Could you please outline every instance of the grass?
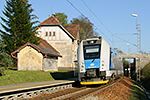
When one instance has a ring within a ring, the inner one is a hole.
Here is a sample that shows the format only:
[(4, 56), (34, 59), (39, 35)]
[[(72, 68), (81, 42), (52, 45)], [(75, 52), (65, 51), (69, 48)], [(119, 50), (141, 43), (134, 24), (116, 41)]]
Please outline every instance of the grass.
[(142, 84), (144, 87), (144, 89), (145, 87), (147, 91), (150, 92), (150, 63), (148, 64), (143, 68), (142, 73)]
[(146, 89), (150, 94), (150, 80), (148, 81), (143, 81), (143, 83), (142, 84), (145, 89), (146, 87)]
[[(146, 65), (142, 70), (142, 87), (143, 85), (145, 89), (146, 88), (147, 91), (150, 92), (150, 63)], [(134, 85), (132, 88), (132, 98), (129, 100), (149, 100), (146, 94), (145, 95), (145, 91), (142, 90), (138, 85)]]
[(6, 85), (19, 84), (24, 83), (38, 82), (47, 81), (61, 79), (73, 78), (73, 71), (62, 71), (52, 72), (36, 71), (23, 71), (11, 70), (9, 69), (5, 71), (5, 75), (4, 76), (0, 76), (0, 83), (1, 87), (2, 85)]
[(133, 85), (132, 88), (131, 93), (132, 91), (132, 96), (130, 100), (149, 100), (146, 94), (145, 95), (145, 91), (137, 85)]

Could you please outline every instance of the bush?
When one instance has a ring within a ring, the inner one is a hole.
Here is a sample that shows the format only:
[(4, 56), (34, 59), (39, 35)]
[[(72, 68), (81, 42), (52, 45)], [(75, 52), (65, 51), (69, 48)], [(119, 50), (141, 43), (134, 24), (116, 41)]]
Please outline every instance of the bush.
[(143, 78), (149, 79), (150, 81), (150, 63), (148, 64), (143, 68), (142, 73)]
[(12, 65), (13, 64), (12, 60), (11, 55), (7, 53), (4, 49), (6, 46), (0, 39), (0, 68), (4, 69), (1, 67), (4, 67), (6, 69)]
[(0, 76), (4, 75), (5, 73), (5, 68), (4, 67), (0, 67)]

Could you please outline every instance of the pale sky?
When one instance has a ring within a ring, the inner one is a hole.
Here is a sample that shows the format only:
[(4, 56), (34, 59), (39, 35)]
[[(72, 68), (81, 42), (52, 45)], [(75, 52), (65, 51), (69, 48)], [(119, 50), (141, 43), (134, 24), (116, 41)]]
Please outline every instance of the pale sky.
[[(28, 2), (32, 4), (32, 8), (36, 11), (32, 12), (39, 17), (38, 21), (42, 22), (53, 14), (58, 12), (65, 13), (68, 17), (68, 21), (72, 20), (72, 18), (76, 18), (82, 14), (78, 12), (79, 11), (85, 16), (93, 23), (96, 28), (95, 28), (101, 37), (102, 36), (113, 48), (117, 48), (121, 50), (125, 53), (129, 52), (129, 49), (131, 53), (137, 53), (137, 48), (131, 44), (137, 44), (137, 35), (132, 35), (132, 34), (137, 32), (136, 29), (136, 18), (130, 15), (134, 13), (138, 15), (137, 18), (137, 22), (141, 24), (141, 50), (144, 52), (150, 53), (150, 45), (149, 47), (150, 39), (149, 25), (150, 21), (150, 0), (28, 0), (30, 1)], [(0, 3), (0, 16), (5, 17), (2, 13), (3, 8), (4, 10), (5, 0), (1, 0)], [(128, 41), (128, 39), (130, 43), (123, 42), (118, 38), (117, 38), (111, 35), (113, 34), (116, 36)], [(0, 18), (0, 22), (3, 23), (1, 19)], [(74, 8), (75, 7), (79, 10), (77, 11), (75, 8)], [(120, 35), (115, 35), (116, 34), (122, 34)], [(70, 4), (72, 2), (73, 6)], [(0, 29), (2, 29), (1, 25)]]

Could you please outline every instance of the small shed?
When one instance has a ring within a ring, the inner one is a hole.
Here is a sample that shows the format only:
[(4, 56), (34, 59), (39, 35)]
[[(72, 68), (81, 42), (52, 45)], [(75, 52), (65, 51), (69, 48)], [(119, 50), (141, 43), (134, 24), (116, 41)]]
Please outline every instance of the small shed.
[(56, 51), (58, 50), (56, 50), (49, 44), (44, 40), (42, 39), (41, 43), (38, 45), (33, 44), (29, 42), (25, 44), (13, 52), (11, 54), (12, 57), (17, 59), (17, 69), (20, 70), (28, 70), (37, 71), (41, 70), (46, 71), (57, 71), (58, 69), (58, 62), (57, 64), (58, 57), (62, 57), (59, 52)]

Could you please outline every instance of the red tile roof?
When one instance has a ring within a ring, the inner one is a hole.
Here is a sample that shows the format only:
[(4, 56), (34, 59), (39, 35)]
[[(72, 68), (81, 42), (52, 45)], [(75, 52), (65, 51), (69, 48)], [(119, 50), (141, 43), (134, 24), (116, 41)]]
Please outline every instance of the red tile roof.
[(41, 23), (39, 24), (42, 25), (52, 25), (50, 24), (55, 25), (59, 25), (60, 23), (58, 19), (53, 15), (52, 16), (48, 18)]
[(79, 25), (73, 24), (69, 24), (71, 25), (63, 25), (64, 28), (72, 35), (73, 35), (74, 38), (77, 39), (77, 34), (79, 30)]
[[(79, 30), (79, 25), (73, 24), (69, 24), (71, 25), (62, 25), (76, 40), (77, 38), (77, 34)], [(48, 18), (39, 24), (42, 25), (61, 25), (59, 21), (55, 16), (56, 15), (52, 15), (52, 16)]]
[(47, 55), (57, 57), (62, 57), (58, 51), (51, 46), (48, 42), (43, 39), (40, 39), (40, 44), (38, 45), (33, 44), (29, 42), (28, 42), (16, 50), (11, 53), (11, 55), (12, 57), (17, 59), (16, 54), (17, 53), (26, 46), (30, 45), (31, 46), (45, 54), (45, 57)]
[(47, 41), (41, 38), (40, 41), (39, 47), (40, 46), (51, 49), (53, 51), (60, 54), (57, 50), (50, 45)]

